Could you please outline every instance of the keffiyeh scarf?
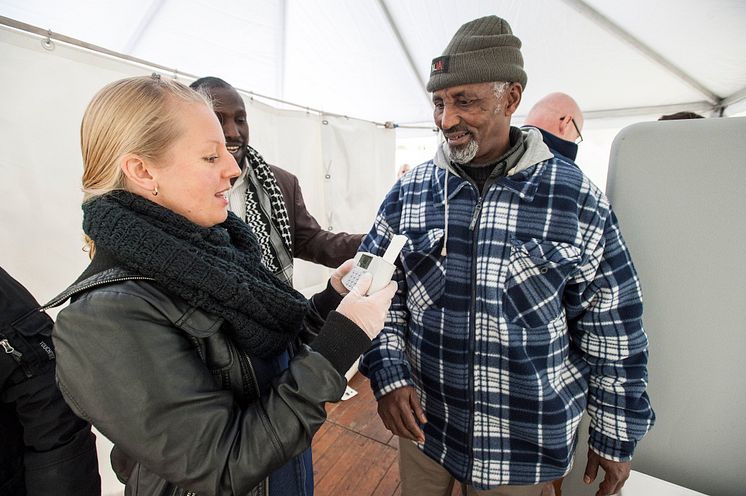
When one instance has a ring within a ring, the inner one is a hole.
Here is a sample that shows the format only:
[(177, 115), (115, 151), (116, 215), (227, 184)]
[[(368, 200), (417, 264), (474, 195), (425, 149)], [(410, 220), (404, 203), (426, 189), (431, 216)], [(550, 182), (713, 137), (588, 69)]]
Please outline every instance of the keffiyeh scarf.
[(273, 172), (260, 154), (248, 145), (246, 158), (249, 168), (247, 179), (245, 220), (250, 226), (258, 240), (261, 247), (261, 262), (278, 277), (289, 285), (292, 285), (293, 268), (292, 237), (288, 213), (283, 196)]

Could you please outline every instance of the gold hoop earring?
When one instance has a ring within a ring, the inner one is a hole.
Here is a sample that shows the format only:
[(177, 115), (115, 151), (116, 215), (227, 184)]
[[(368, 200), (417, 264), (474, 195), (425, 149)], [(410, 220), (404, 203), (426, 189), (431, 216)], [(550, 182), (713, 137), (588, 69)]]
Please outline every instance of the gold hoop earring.
[(158, 193), (158, 189), (156, 185), (153, 191), (152, 190), (152, 195), (155, 196), (157, 196), (159, 192)]

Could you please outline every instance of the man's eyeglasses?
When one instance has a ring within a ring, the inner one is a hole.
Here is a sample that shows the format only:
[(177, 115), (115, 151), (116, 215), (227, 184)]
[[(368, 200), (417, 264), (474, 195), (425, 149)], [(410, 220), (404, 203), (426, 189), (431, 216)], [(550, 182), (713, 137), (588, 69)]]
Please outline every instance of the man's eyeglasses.
[[(574, 118), (571, 117), (571, 121), (575, 129), (578, 136), (574, 141), (575, 144), (580, 144), (583, 140), (583, 138), (581, 133), (574, 119)], [(560, 120), (564, 120), (567, 116), (566, 115), (562, 117), (561, 116)]]

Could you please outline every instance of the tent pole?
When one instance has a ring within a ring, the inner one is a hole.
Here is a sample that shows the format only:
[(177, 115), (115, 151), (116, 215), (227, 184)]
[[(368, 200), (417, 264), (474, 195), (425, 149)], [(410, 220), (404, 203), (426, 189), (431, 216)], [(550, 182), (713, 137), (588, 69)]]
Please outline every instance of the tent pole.
[(123, 49), (123, 52), (128, 55), (132, 53), (142, 37), (143, 33), (148, 29), (154, 18), (158, 13), (163, 5), (165, 0), (153, 0), (138, 25), (132, 33), (129, 38)]
[(725, 98), (720, 103), (721, 108), (724, 110), (729, 106), (739, 102), (746, 99), (746, 87), (744, 87)]
[[(641, 116), (663, 115), (681, 111), (703, 112), (712, 112), (717, 107), (706, 101), (696, 101), (698, 102), (681, 103), (665, 105), (635, 107), (611, 109), (587, 110), (582, 111), (586, 123), (592, 120), (611, 118), (619, 118)], [(514, 119), (522, 122), (526, 117), (525, 113), (524, 115), (514, 115)]]
[[(188, 73), (176, 71), (177, 69), (140, 59), (131, 55), (117, 52), (64, 35), (34, 26), (26, 23), (2, 16), (0, 16), (0, 25), (4, 25), (11, 28), (37, 35), (50, 41), (55, 40), (80, 48), (105, 55), (117, 59), (125, 60), (144, 67), (148, 68), (149, 70), (156, 69), (165, 73), (176, 74), (178, 73), (183, 76), (195, 78), (198, 77)], [(53, 45), (48, 49), (53, 50)]]
[(608, 118), (649, 115), (663, 115), (681, 111), (704, 112), (711, 112), (717, 107), (706, 101), (694, 102), (677, 104), (653, 106), (635, 107), (620, 109), (604, 109), (592, 111), (584, 111), (583, 113), (585, 120), (604, 118)]
[(601, 27), (614, 34), (624, 41), (644, 54), (703, 95), (712, 105), (720, 105), (722, 98), (677, 66), (617, 24), (582, 0), (562, 0), (567, 4), (575, 9), (590, 19)]
[[(173, 75), (174, 79), (182, 78), (197, 79), (198, 76), (159, 64), (140, 59), (131, 55), (121, 53), (54, 32), (0, 15), (0, 25), (26, 32), (41, 37), (46, 47), (49, 41), (50, 50), (54, 50), (54, 40), (82, 49), (101, 54), (105, 56), (130, 62), (145, 68), (150, 71), (154, 70)], [(238, 91), (247, 95), (252, 98), (256, 97), (263, 100), (274, 102), (321, 115), (340, 117), (370, 123), (380, 127), (395, 128), (398, 124), (374, 121), (369, 119), (365, 119), (324, 111), (273, 97), (234, 87)]]
[(426, 83), (422, 78), (418, 69), (418, 67), (413, 58), (408, 46), (402, 36), (400, 31), (387, 6), (385, 0), (378, 0), (378, 3), (385, 16), (390, 28), (393, 32), (402, 51), (416, 79), (420, 84), (421, 88), (430, 108), (432, 108), (432, 101), (430, 100), (429, 93), (426, 88)]

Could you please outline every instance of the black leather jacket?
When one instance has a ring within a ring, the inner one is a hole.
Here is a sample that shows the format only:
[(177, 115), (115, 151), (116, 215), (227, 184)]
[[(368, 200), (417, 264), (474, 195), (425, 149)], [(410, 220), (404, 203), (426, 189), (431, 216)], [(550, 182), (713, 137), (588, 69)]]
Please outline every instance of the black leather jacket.
[(371, 343), (362, 330), (342, 315), (328, 310), (340, 301), (331, 287), (313, 298), (307, 326), (316, 337), (310, 347), (304, 345), (290, 361), (289, 368), (273, 379), (271, 385), (257, 384), (251, 361), (221, 330), (222, 318), (193, 307), (178, 297), (165, 293), (150, 279), (114, 266), (79, 281), (48, 305), (58, 304), (73, 296), (73, 302), (58, 314), (54, 336), (58, 356), (57, 369), (59, 386), (68, 403), (115, 444), (111, 459), (115, 472), (126, 485), (126, 495), (254, 495), (268, 474), (311, 445), (312, 437), (326, 419), (325, 402), (340, 400), (346, 386), (343, 374)]

